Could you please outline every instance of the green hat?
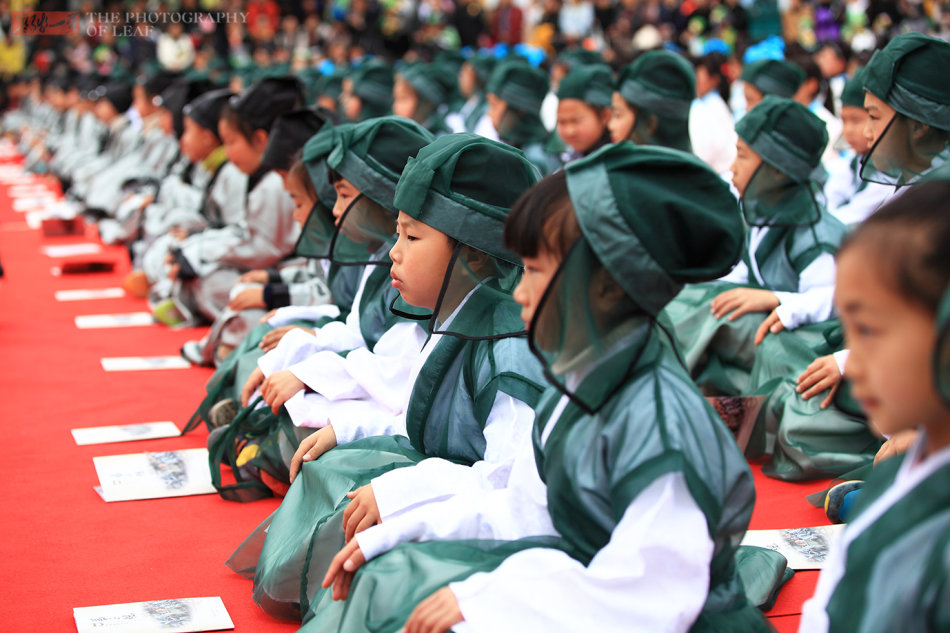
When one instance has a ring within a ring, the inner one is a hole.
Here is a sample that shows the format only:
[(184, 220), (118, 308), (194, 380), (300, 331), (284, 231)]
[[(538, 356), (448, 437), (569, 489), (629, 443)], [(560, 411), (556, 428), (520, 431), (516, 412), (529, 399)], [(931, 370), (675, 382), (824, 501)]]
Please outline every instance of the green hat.
[(616, 91), (631, 104), (660, 116), (678, 120), (688, 120), (690, 104), (695, 97), (695, 75), (692, 66), (680, 56), (669, 51), (657, 50), (643, 54), (634, 62), (626, 66), (621, 72), (616, 85)]
[[(336, 145), (341, 134), (354, 124), (343, 123), (336, 125), (328, 121), (304, 144), (301, 154), (302, 160), (317, 194), (317, 201), (311, 210), (298, 238), (295, 248), (295, 254), (303, 257), (326, 258), (330, 257), (330, 248), (335, 230), (334, 218), (331, 212), (337, 197), (335, 189), (329, 180), (326, 159)], [(354, 251), (358, 248), (347, 243), (347, 248)]]
[(750, 83), (764, 95), (775, 95), (780, 97), (791, 98), (806, 79), (806, 74), (800, 67), (793, 63), (783, 60), (763, 59), (744, 66), (741, 76), (742, 81)]
[(518, 263), (520, 259), (502, 247), (503, 225), (511, 206), (519, 196), (538, 180), (540, 174), (519, 149), (469, 133), (459, 133), (441, 137), (420, 150), (416, 158), (410, 158), (396, 188), (395, 205), (399, 210), (461, 242), (499, 258)]
[(474, 70), (479, 81), (484, 85), (489, 79), (498, 62), (497, 58), (483, 55), (476, 55), (466, 60), (466, 64), (470, 65)]
[(549, 88), (548, 79), (542, 71), (522, 61), (511, 60), (499, 64), (491, 76), (486, 87), (486, 92), (494, 94), (500, 99), (506, 102), (510, 108), (527, 113), (538, 113)]
[(748, 112), (736, 125), (736, 134), (766, 162), (799, 183), (809, 182), (812, 172), (820, 163), (821, 156), (828, 143), (828, 135), (824, 122), (803, 105), (791, 100), (769, 95), (757, 106)]
[(730, 270), (739, 259), (744, 244), (744, 226), (736, 201), (726, 182), (695, 156), (668, 148), (620, 143), (606, 146), (587, 157), (569, 164), (565, 169), (568, 189), (582, 233), (598, 259), (636, 304), (654, 317), (686, 284), (719, 278)]
[(857, 70), (851, 78), (847, 80), (842, 90), (841, 97), (841, 102), (843, 106), (850, 106), (864, 108), (864, 84), (866, 77), (866, 68), (862, 67)]
[(399, 71), (398, 75), (412, 86), (419, 98), (435, 106), (443, 105), (452, 97), (457, 89), (457, 73), (453, 74), (437, 64), (414, 64)]
[(394, 79), (393, 69), (388, 65), (375, 60), (369, 60), (364, 62), (350, 73), (349, 77), (353, 85), (353, 93), (363, 101), (363, 110), (361, 114), (363, 119), (390, 114), (392, 105), (392, 94)]
[(420, 149), (434, 140), (433, 135), (414, 121), (400, 117), (388, 116), (368, 120), (354, 125), (340, 133), (336, 146), (327, 159), (327, 165), (356, 187), (365, 196), (395, 214), (397, 210), (393, 201), (396, 185), (409, 158), (415, 156)]
[(573, 48), (563, 52), (558, 56), (557, 61), (572, 67), (579, 65), (595, 65), (602, 64), (606, 61), (600, 53), (581, 48)]
[(867, 66), (864, 88), (884, 101), (898, 112), (910, 118), (942, 130), (950, 131), (950, 84), (947, 80), (947, 73), (950, 66), (950, 43), (918, 33), (906, 33), (896, 37), (883, 49), (876, 51)]
[(612, 98), (614, 79), (610, 68), (603, 64), (596, 65), (575, 65), (560, 81), (557, 93), (558, 99), (576, 99), (597, 107), (610, 107)]

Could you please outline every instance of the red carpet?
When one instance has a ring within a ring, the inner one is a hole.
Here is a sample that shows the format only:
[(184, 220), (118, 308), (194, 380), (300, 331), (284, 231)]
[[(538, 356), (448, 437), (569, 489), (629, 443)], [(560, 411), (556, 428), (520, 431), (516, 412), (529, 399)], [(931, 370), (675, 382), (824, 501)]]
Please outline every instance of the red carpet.
[[(0, 183), (0, 259), (6, 275), (0, 279), (0, 383), (2, 390), (3, 473), (0, 479), (4, 509), (2, 567), (5, 587), (0, 616), (5, 631), (74, 631), (72, 607), (173, 598), (221, 596), (239, 632), (295, 631), (295, 625), (273, 621), (250, 600), (251, 583), (228, 571), (223, 562), (248, 533), (279, 505), (277, 499), (237, 505), (214, 495), (105, 504), (92, 489), (98, 482), (92, 460), (93, 456), (203, 447), (207, 433), (203, 428), (185, 437), (131, 443), (76, 446), (68, 430), (79, 427), (171, 420), (181, 428), (199, 402), (211, 370), (200, 368), (106, 373), (99, 364), (102, 357), (175, 354), (184, 341), (198, 337), (204, 330), (171, 330), (160, 325), (80, 331), (74, 324), (75, 315), (136, 312), (147, 309), (143, 300), (128, 298), (59, 302), (53, 296), (57, 290), (117, 287), (129, 266), (124, 249), (106, 247), (96, 258), (116, 262), (114, 272), (55, 276), (50, 272), (56, 262), (41, 251), (44, 246), (96, 241), (94, 237), (45, 237), (27, 225), (26, 214), (14, 211), (8, 185)], [(770, 528), (825, 524), (823, 513), (807, 504), (805, 495), (821, 488), (823, 481), (797, 485), (768, 480), (754, 465), (759, 496), (751, 527)], [(780, 632), (797, 630), (799, 607), (812, 591), (818, 574), (801, 571), (785, 588), (770, 616)]]

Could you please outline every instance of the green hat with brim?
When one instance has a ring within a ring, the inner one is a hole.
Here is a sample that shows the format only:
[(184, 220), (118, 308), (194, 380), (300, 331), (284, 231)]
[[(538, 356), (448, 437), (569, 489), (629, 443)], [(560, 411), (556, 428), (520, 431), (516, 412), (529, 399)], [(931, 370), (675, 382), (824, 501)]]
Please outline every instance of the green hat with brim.
[(486, 92), (494, 94), (512, 109), (527, 113), (538, 113), (549, 88), (549, 83), (545, 74), (540, 70), (531, 66), (526, 61), (510, 60), (500, 64), (492, 74), (486, 87)]
[(335, 147), (341, 135), (355, 124), (349, 123), (334, 124), (327, 121), (316, 133), (307, 140), (302, 149), (301, 158), (305, 165), (315, 189), (321, 202), (331, 207), (335, 201), (336, 197), (335, 189), (328, 179), (326, 159)]
[(412, 217), (467, 245), (513, 263), (519, 263), (521, 259), (502, 247), (503, 226), (510, 208), (521, 194), (534, 184), (540, 177), (538, 170), (516, 148), (469, 133), (459, 133), (441, 137), (420, 150), (415, 158), (410, 158), (397, 184), (395, 195), (395, 207)]
[(614, 78), (610, 68), (602, 64), (597, 65), (583, 65), (573, 66), (570, 70), (561, 80), (558, 87), (557, 96), (559, 100), (570, 99), (577, 99), (593, 106), (602, 108), (610, 106), (613, 92)]
[(420, 98), (434, 106), (438, 106), (448, 102), (457, 90), (457, 73), (453, 74), (445, 68), (433, 63), (434, 64), (417, 64), (406, 67), (398, 72), (398, 76), (410, 84)]
[(466, 64), (470, 65), (474, 70), (477, 78), (483, 85), (487, 82), (498, 63), (498, 58), (481, 55), (476, 55), (466, 60)]
[(692, 66), (680, 56), (669, 51), (660, 51), (647, 52), (622, 70), (616, 85), (616, 91), (630, 104), (660, 116), (680, 120), (687, 120), (691, 103), (695, 96), (695, 75)]
[(726, 182), (695, 156), (672, 149), (623, 142), (607, 146), (565, 168), (568, 189), (581, 230), (595, 255), (634, 302), (651, 315), (657, 315), (685, 284), (717, 279), (729, 271), (739, 260), (744, 241), (744, 225), (737, 203)]
[(744, 66), (741, 76), (741, 80), (751, 84), (764, 95), (774, 95), (786, 98), (791, 98), (806, 79), (806, 73), (794, 63), (783, 60), (763, 59)]
[(950, 67), (950, 43), (918, 33), (906, 33), (896, 37), (883, 49), (876, 51), (867, 66), (864, 86), (866, 90), (884, 101), (898, 112), (910, 118), (942, 130), (950, 131), (950, 82), (947, 78)]
[(353, 93), (360, 98), (363, 103), (362, 119), (366, 119), (391, 113), (394, 77), (393, 68), (376, 60), (367, 60), (352, 71), (349, 76), (353, 84)]
[(372, 119), (356, 124), (340, 133), (337, 144), (327, 159), (327, 165), (336, 171), (373, 202), (395, 213), (394, 199), (396, 184), (409, 158), (415, 156), (420, 149), (434, 140), (434, 136), (416, 122), (402, 117), (389, 116)]
[(847, 80), (842, 90), (841, 97), (841, 102), (843, 106), (850, 106), (864, 108), (864, 94), (865, 96), (864, 84), (866, 76), (866, 68), (862, 67), (857, 70), (851, 78)]
[(801, 184), (810, 181), (812, 172), (820, 163), (821, 157), (828, 143), (828, 134), (824, 122), (807, 108), (792, 100), (769, 95), (757, 106), (748, 112), (736, 125), (736, 133), (762, 160)]

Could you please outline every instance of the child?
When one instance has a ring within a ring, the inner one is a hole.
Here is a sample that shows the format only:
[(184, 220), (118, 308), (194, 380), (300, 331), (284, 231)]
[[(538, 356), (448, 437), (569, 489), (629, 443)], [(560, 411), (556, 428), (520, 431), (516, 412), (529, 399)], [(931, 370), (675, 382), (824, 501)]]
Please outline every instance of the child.
[[(400, 413), (408, 387), (413, 354), (426, 335), (414, 321), (399, 317), (389, 310), (397, 291), (391, 287), (388, 253), (395, 232), (396, 212), (392, 202), (398, 176), (408, 159), (434, 138), (416, 122), (394, 116), (371, 119), (347, 128), (334, 137), (335, 146), (327, 158), (328, 175), (338, 193), (333, 212), (337, 225), (327, 253), (333, 263), (364, 267), (353, 307), (345, 322), (328, 323), (312, 334), (299, 329), (289, 331), (274, 349), (258, 359), (258, 366), (250, 375), (240, 391), (243, 410), (232, 423), (208, 437), (214, 473), (222, 458), (243, 470), (238, 476), (242, 483), (219, 489), (223, 496), (245, 500), (283, 493), (289, 484), (290, 460), (301, 439), (339, 414), (345, 419), (366, 419), (366, 424)], [(336, 424), (339, 435), (343, 436), (343, 419)]]
[[(230, 354), (267, 311), (295, 302), (299, 305), (317, 305), (328, 303), (331, 299), (322, 271), (318, 268), (308, 268), (301, 260), (277, 268), (252, 270), (241, 275), (230, 293), (230, 300), (226, 309), (213, 324), (210, 332), (200, 341), (187, 341), (182, 348), (182, 355), (196, 365), (210, 365), (219, 363)], [(303, 164), (299, 162), (293, 179), (289, 174), (295, 156), (308, 139), (326, 123), (324, 115), (312, 109), (291, 111), (276, 118), (271, 129), (267, 146), (261, 160), (262, 168), (275, 170), (281, 177), (285, 188), (294, 203), (294, 221), (302, 227), (316, 200), (316, 194)]]
[(810, 633), (829, 631), (944, 631), (950, 620), (947, 576), (950, 572), (950, 489), (947, 485), (950, 469), (950, 270), (947, 246), (950, 238), (950, 180), (937, 180), (916, 185), (867, 219), (848, 239), (840, 252), (835, 299), (851, 352), (845, 369), (854, 393), (876, 428), (889, 435), (916, 428), (920, 434), (905, 456), (880, 462), (863, 489), (848, 526), (829, 557), (812, 598), (803, 607), (800, 631)]
[(448, 110), (448, 102), (452, 99), (458, 88), (453, 74), (447, 73), (446, 69), (436, 64), (424, 64), (420, 63), (406, 67), (396, 74), (393, 89), (393, 114), (414, 120), (438, 137), (451, 132), (445, 121)]
[(699, 383), (727, 396), (746, 392), (757, 345), (769, 334), (824, 321), (830, 317), (834, 270), (834, 255), (845, 228), (822, 208), (814, 196), (817, 189), (810, 176), (817, 166), (827, 141), (823, 123), (803, 106), (790, 100), (769, 96), (737, 123), (737, 158), (733, 168), (733, 183), (740, 194), (743, 213), (750, 227), (742, 264), (717, 283), (689, 287), (668, 306), (665, 314), (672, 322), (676, 339), (687, 365)]
[(550, 135), (543, 125), (539, 115), (542, 102), (548, 90), (548, 81), (543, 72), (518, 59), (513, 59), (500, 63), (492, 74), (486, 87), (488, 94), (488, 115), (501, 141), (522, 150), (527, 158), (544, 174), (550, 173), (561, 167), (560, 161), (544, 148)]
[(874, 141), (860, 173), (863, 179), (898, 187), (914, 182), (932, 169), (946, 162), (950, 154), (950, 93), (942, 71), (950, 66), (950, 43), (917, 33), (906, 33), (894, 38), (885, 48), (877, 51), (868, 64), (864, 86), (866, 92), (864, 104), (870, 116), (865, 135)]
[(629, 140), (642, 145), (659, 145), (691, 153), (688, 123), (690, 106), (695, 94), (695, 82), (693, 69), (681, 56), (668, 51), (652, 51), (644, 54), (621, 71), (612, 98), (612, 110), (609, 126), (611, 139), (615, 142)]
[(370, 59), (365, 61), (351, 72), (349, 76), (343, 79), (343, 89), (340, 99), (342, 107), (342, 113), (346, 120), (356, 122), (390, 114), (393, 100), (393, 72), (390, 66), (381, 62)]
[[(521, 478), (496, 494), (457, 495), (408, 523), (397, 517), (358, 534), (335, 559), (323, 583), (347, 603), (318, 611), (302, 630), (396, 631), (409, 615), (406, 631), (588, 630), (593, 619), (601, 629), (766, 631), (764, 617), (746, 600), (732, 557), (749, 521), (753, 500), (752, 478), (732, 439), (662, 339), (655, 317), (684, 283), (717, 277), (734, 265), (741, 251), (742, 221), (726, 183), (697, 159), (665, 148), (611, 145), (549, 177), (519, 201), (506, 226), (506, 243), (523, 257), (526, 270), (515, 294), (529, 328), (530, 343), (551, 384), (538, 405), (533, 446), (525, 446), (511, 472)], [(405, 544), (369, 563), (353, 579), (353, 571), (362, 562), (404, 541), (450, 538), (497, 539), (492, 541)], [(560, 536), (560, 541), (532, 539), (506, 544), (498, 540), (539, 535)], [(420, 599), (449, 583), (414, 609)]]
[(745, 97), (747, 113), (759, 104), (765, 96), (770, 95), (785, 98), (792, 98), (805, 80), (805, 72), (798, 66), (785, 60), (763, 59), (747, 65), (742, 69), (741, 78)]
[(862, 158), (869, 150), (871, 145), (864, 133), (868, 120), (868, 115), (864, 108), (864, 81), (866, 72), (862, 67), (845, 84), (840, 96), (841, 104), (842, 137), (848, 147), (849, 156), (839, 162), (830, 174), (824, 190), (829, 212), (846, 225), (851, 226), (857, 225), (882, 204), (891, 195), (891, 191), (883, 185), (862, 180), (860, 176)]
[[(495, 488), (506, 481), (514, 451), (528, 441), (533, 419), (532, 409), (540, 392), (541, 370), (528, 352), (517, 307), (510, 295), (518, 277), (517, 258), (501, 247), (502, 221), (510, 204), (537, 179), (536, 170), (518, 151), (470, 133), (442, 137), (423, 149), (405, 169), (397, 187), (395, 202), (399, 207), (399, 238), (391, 251), (393, 284), (406, 304), (424, 310), (429, 338), (414, 361), (412, 387), (404, 412), (382, 425), (366, 419), (336, 419), (302, 443), (294, 459), (293, 470), (304, 464), (280, 509), (271, 520), (255, 577), (255, 598), (269, 613), (285, 613), (303, 597), (312, 598), (331, 558), (354, 531), (464, 489)], [(344, 445), (325, 452), (337, 442)]]
[(458, 74), (458, 83), (460, 94), (465, 100), (458, 112), (449, 114), (446, 118), (446, 122), (453, 132), (472, 132), (493, 140), (498, 140), (497, 135), (487, 115), (487, 96), (485, 92), (485, 86), (496, 65), (497, 61), (495, 57), (476, 55), (466, 60), (462, 65)]
[(297, 107), (301, 98), (300, 84), (294, 77), (263, 79), (229, 100), (217, 125), (230, 163), (246, 175), (245, 188), (221, 193), (226, 197), (219, 216), (210, 218), (211, 226), (202, 232), (191, 235), (168, 254), (169, 277), (173, 282), (171, 297), (157, 297), (153, 287), (153, 312), (156, 319), (168, 325), (213, 321), (221, 315), (229, 300), (229, 291), (241, 273), (249, 269), (266, 267), (274, 264), (291, 251), (297, 236), (297, 228), (293, 221), (293, 202), (283, 189), (279, 174), (260, 164), (272, 124), (277, 115)]
[(613, 74), (606, 65), (579, 65), (573, 67), (560, 81), (558, 88), (557, 133), (570, 149), (561, 159), (565, 164), (588, 155), (611, 141), (610, 134), (607, 127), (611, 114), (610, 106), (613, 89)]
[(695, 61), (696, 96), (691, 105), (689, 117), (689, 134), (694, 153), (708, 164), (718, 173), (726, 177), (735, 158), (736, 150), (736, 139), (732, 114), (727, 104), (730, 92), (730, 82), (725, 70), (727, 61), (724, 55), (716, 50), (708, 53)]

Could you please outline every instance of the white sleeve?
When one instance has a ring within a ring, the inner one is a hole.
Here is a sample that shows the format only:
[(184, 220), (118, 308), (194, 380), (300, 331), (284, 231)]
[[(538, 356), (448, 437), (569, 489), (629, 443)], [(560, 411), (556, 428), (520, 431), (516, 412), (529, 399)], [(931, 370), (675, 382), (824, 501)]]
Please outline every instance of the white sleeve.
[(747, 266), (744, 261), (739, 261), (735, 267), (730, 272), (717, 280), (719, 281), (740, 284), (746, 284), (749, 280), (749, 271)]
[(359, 329), (358, 317), (351, 320), (353, 313), (349, 314), (345, 322), (333, 321), (311, 333), (298, 329), (291, 330), (282, 337), (277, 347), (258, 359), (258, 365), (267, 376), (277, 371), (286, 369), (303, 361), (310, 356), (324, 351), (336, 353), (365, 347), (366, 344)]
[(850, 349), (843, 349), (833, 353), (833, 357), (837, 365), (840, 374), (843, 376), (845, 375), (845, 369), (848, 358), (850, 354)]
[(515, 459), (526, 438), (529, 443), (534, 420), (534, 410), (526, 404), (504, 393), (498, 393), (483, 431), (487, 443), (483, 459), (469, 466), (458, 464), (439, 458), (429, 458), (412, 467), (394, 469), (373, 479), (371, 483), (381, 519), (385, 521), (397, 514), (430, 502), (443, 500), (467, 490), (490, 490), (507, 486)]
[(367, 560), (386, 552), (401, 543), (412, 541), (475, 539), (513, 540), (527, 536), (557, 535), (547, 510), (547, 489), (538, 475), (531, 435), (522, 438), (505, 488), (495, 489), (472, 488), (462, 491), (443, 501), (434, 501), (410, 508), (356, 535), (360, 547)]
[(776, 309), (779, 318), (785, 328), (791, 330), (803, 325), (820, 322), (829, 319), (833, 312), (833, 298), (836, 267), (834, 257), (828, 253), (824, 253), (811, 262), (799, 276), (799, 289), (798, 293), (775, 291), (774, 293), (781, 303)]
[(324, 318), (335, 319), (339, 317), (340, 311), (338, 306), (331, 304), (325, 304), (321, 305), (295, 305), (278, 308), (275, 313), (267, 322), (271, 327), (276, 328), (288, 325), (297, 320), (303, 320), (318, 321)]
[(449, 586), (456, 596), (465, 621), (452, 629), (457, 633), (513, 631), (547, 633), (590, 630), (593, 621), (599, 630), (658, 632), (687, 632), (701, 612), (709, 591), (709, 566), (714, 548), (704, 516), (687, 489), (682, 473), (670, 473), (655, 480), (633, 500), (612, 533), (609, 543), (600, 550), (586, 567), (560, 550), (544, 548), (529, 549), (512, 555), (492, 573), (479, 573)]

